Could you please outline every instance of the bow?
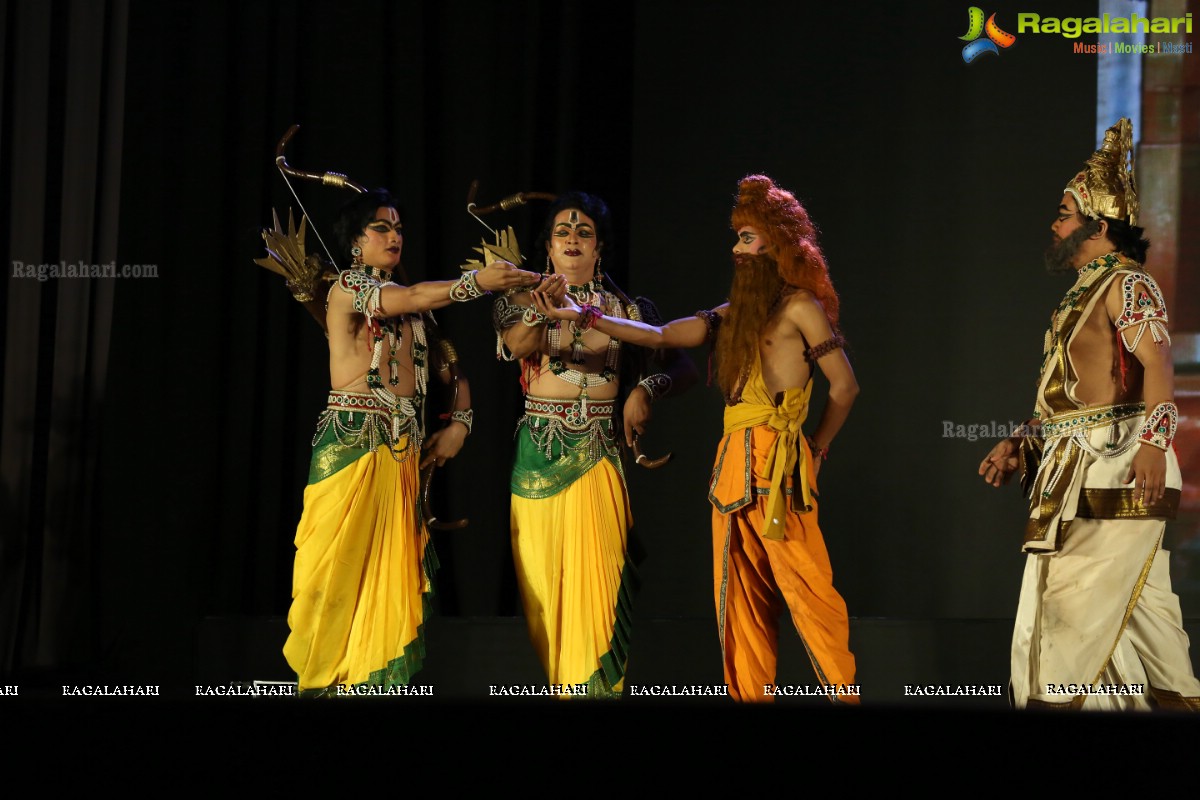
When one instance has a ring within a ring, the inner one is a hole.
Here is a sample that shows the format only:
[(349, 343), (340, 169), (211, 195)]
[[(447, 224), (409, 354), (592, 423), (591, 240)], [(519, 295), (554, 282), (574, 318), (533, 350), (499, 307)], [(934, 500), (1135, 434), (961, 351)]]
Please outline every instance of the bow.
[[(470, 185), (467, 200), (467, 213), (495, 235), (499, 235), (479, 217), (498, 211), (507, 211), (518, 206), (525, 205), (528, 200), (540, 200), (553, 202), (559, 198), (556, 194), (539, 192), (519, 192), (504, 198), (496, 203), (481, 208), (476, 205), (475, 200), (478, 190), (479, 180), (473, 180)], [(639, 436), (635, 434), (633, 449), (635, 463), (649, 469), (656, 469), (668, 463), (673, 455), (670, 451), (662, 457), (652, 459), (647, 457), (642, 451)], [(606, 271), (600, 280), (622, 301), (626, 308), (639, 308), (636, 302), (627, 295), (612, 279)]]
[[(274, 214), (275, 230), (262, 232), (268, 249), (268, 258), (255, 260), (259, 264), (286, 277), (297, 300), (302, 303), (327, 332), (324, 304), (313, 298), (311, 288), (320, 279), (327, 279), (328, 272), (317, 256), (306, 256), (304, 245), (305, 221), (309, 216), (289, 177), (319, 182), (323, 185), (352, 190), (361, 194), (367, 191), (363, 186), (336, 172), (313, 173), (296, 169), (288, 164), (285, 149), (300, 126), (294, 123), (277, 143), (275, 163), (303, 214), (300, 228), (297, 233), (289, 212), (289, 229), (285, 234)], [(451, 410), (457, 405), (461, 372), (453, 345), (441, 332), (431, 312), (424, 312), (423, 316), (431, 342), (437, 344), (431, 350), (442, 362), (442, 367), (449, 370), (451, 381)], [(448, 522), (439, 522), (434, 515), (429, 497), (435, 463), (431, 462), (420, 474), (420, 493), (423, 518), (427, 527), (438, 529), (459, 529), (469, 524), (466, 518)], [(311, 229), (318, 239), (335, 272), (338, 264), (313, 224)], [(302, 282), (293, 276), (300, 276), (309, 281), (308, 291), (298, 287)], [(406, 284), (410, 283), (402, 265), (398, 265), (401, 278)]]

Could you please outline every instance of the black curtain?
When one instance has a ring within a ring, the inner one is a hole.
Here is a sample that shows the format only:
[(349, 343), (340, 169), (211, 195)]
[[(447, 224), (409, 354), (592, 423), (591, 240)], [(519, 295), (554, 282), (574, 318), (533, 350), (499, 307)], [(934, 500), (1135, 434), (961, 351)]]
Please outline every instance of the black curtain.
[(125, 104), (128, 3), (118, 2), (6, 3), (0, 6), (3, 43), (0, 166), (6, 209), (1, 222), (9, 264), (2, 301), (5, 328), (0, 465), (2, 476), (3, 564), (0, 579), (0, 650), (6, 675), (16, 668), (41, 669), (88, 662), (98, 642), (95, 626), (98, 543), (103, 529), (97, 518), (100, 441), (97, 435), (106, 410), (115, 282), (91, 277), (117, 266)]
[[(651, 295), (669, 318), (721, 303), (729, 283), (729, 210), (738, 177), (763, 170), (800, 195), (821, 228), (863, 392), (821, 478), (821, 522), (852, 617), (985, 618), (1012, 614), (1019, 580), (1021, 499), (984, 488), (972, 473), (988, 444), (943, 436), (944, 423), (1006, 422), (1026, 415), (1045, 316), (1064, 288), (1043, 276), (1038, 260), (1063, 183), (1092, 150), (1096, 65), (1061, 37), (1022, 35), (1012, 49), (965, 64), (960, 56), (966, 8), (950, 1), (850, 13), (837, 4), (690, 2), (283, 2), (0, 2), (0, 186), (5, 195), (0, 231), (11, 263), (3, 288), (0, 630), (6, 674), (78, 669), (92, 682), (187, 684), (197, 659), (197, 629), (206, 618), (277, 618), (285, 613), (313, 424), (328, 390), (327, 352), (322, 334), (275, 276), (254, 265), (272, 210), (300, 209), (273, 165), (275, 142), (297, 122), (288, 160), (306, 171), (334, 170), (398, 193), (406, 207), (404, 264), (413, 280), (450, 278), (487, 232), (465, 212), (468, 186), (479, 179), (481, 205), (517, 191), (590, 190), (610, 202), (617, 231), (604, 266), (630, 293)], [(518, 615), (508, 538), (508, 474), (520, 397), (514, 365), (496, 362), (488, 306), (476, 302), (439, 313), (473, 383), (477, 430), (434, 487), (439, 516), (470, 516), (468, 529), (438, 534), (440, 613), (462, 617)], [(715, 390), (701, 387), (658, 408), (652, 447), (677, 454), (664, 471), (629, 470), (634, 516), (649, 553), (638, 615), (697, 621), (675, 641), (638, 640), (642, 666), (689, 660), (716, 668), (710, 543), (705, 488), (721, 417)], [(15, 263), (135, 266), (138, 278), (36, 280), (14, 275)], [(345, 195), (312, 184), (295, 188), (320, 233)], [(485, 220), (514, 227), (529, 262), (543, 207), (534, 204)], [(1094, 16), (1095, 2), (1029, 3), (1031, 12)]]
[[(479, 179), (481, 205), (518, 191), (556, 192), (578, 186), (603, 195), (618, 211), (618, 239), (627, 229), (632, 3), (610, 3), (598, 8), (552, 3), (398, 3), (375, 0), (349, 3), (24, 3), (5, 8), (4, 181), (15, 199), (5, 222), (12, 260), (30, 264), (70, 261), (136, 267), (141, 279), (54, 281), (7, 279), (4, 417), (4, 617), (6, 672), (84, 669), (89, 677), (168, 683), (193, 668), (197, 625), (206, 617), (283, 615), (290, 601), (291, 544), (307, 470), (311, 430), (327, 390), (326, 349), (320, 332), (276, 277), (254, 265), (272, 210), (300, 209), (273, 165), (275, 143), (293, 122), (302, 125), (288, 152), (292, 164), (313, 171), (338, 170), (367, 185), (391, 187), (406, 204), (405, 266), (414, 280), (450, 277), (488, 232), (465, 212), (468, 186)], [(507, 528), (508, 441), (519, 398), (514, 367), (495, 362), (489, 308), (480, 303), (441, 314), (478, 396), (477, 433), (434, 488), (440, 514), (471, 517), (468, 531), (438, 536), (442, 614), (517, 614)], [(346, 196), (309, 183), (295, 187), (318, 232), (328, 237), (330, 215)], [(490, 218), (489, 225), (515, 225), (527, 250), (544, 208), (531, 207)]]

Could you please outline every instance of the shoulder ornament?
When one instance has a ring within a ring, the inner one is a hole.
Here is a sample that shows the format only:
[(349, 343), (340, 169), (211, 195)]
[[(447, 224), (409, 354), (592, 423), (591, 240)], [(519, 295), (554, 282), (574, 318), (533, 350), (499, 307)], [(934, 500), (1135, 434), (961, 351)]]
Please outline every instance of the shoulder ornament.
[(1168, 317), (1162, 292), (1152, 277), (1143, 272), (1128, 272), (1122, 279), (1121, 285), (1122, 297), (1122, 309), (1120, 317), (1115, 322), (1124, 347), (1131, 353), (1135, 351), (1144, 333), (1149, 329), (1155, 344), (1171, 343), (1167, 327)]
[(337, 287), (353, 296), (353, 307), (356, 312), (370, 316), (374, 316), (380, 308), (380, 293), (383, 286), (396, 285), (389, 282), (382, 282), (368, 275), (360, 270), (343, 270), (338, 278)]

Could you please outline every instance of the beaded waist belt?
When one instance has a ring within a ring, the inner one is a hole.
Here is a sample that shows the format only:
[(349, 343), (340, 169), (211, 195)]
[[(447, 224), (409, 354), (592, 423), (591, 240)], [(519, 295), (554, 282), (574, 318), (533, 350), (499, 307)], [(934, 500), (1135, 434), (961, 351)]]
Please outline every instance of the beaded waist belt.
[(1069, 435), (1145, 414), (1145, 403), (1135, 403), (1106, 406), (1096, 406), (1053, 415), (1041, 424), (1043, 438), (1048, 439)]
[(542, 398), (527, 396), (525, 400), (525, 417), (537, 417), (560, 420), (569, 429), (582, 431), (596, 421), (611, 419), (616, 409), (617, 400), (564, 399)]
[(412, 403), (412, 398), (395, 396), (395, 403), (390, 404), (371, 393), (339, 391), (331, 391), (327, 399), (327, 409), (335, 411), (370, 413), (390, 416), (396, 410), (404, 416), (415, 416), (415, 409)]

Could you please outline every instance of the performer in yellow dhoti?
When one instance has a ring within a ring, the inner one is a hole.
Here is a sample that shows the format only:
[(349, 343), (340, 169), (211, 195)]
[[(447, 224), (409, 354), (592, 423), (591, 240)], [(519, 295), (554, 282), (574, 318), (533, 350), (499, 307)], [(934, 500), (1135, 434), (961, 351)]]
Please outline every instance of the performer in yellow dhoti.
[[(297, 530), (292, 606), (287, 617), (291, 633), (283, 652), (298, 675), (301, 690), (324, 690), (346, 685), (405, 686), (420, 667), (424, 654), (422, 626), (427, 616), (437, 562), (418, 504), (419, 427), (415, 415), (400, 416), (405, 432), (392, 444), (391, 415), (382, 410), (374, 394), (334, 391), (319, 423), (302, 517)], [(412, 405), (397, 397), (393, 408), (412, 410)]]
[[(657, 314), (644, 298), (631, 301), (603, 286), (600, 253), (611, 237), (608, 207), (599, 198), (578, 191), (560, 195), (550, 208), (541, 239), (546, 249), (546, 277), (539, 289), (555, 297), (571, 296), (588, 311), (569, 326), (555, 322), (536, 308), (530, 292), (511, 293), (496, 300), (494, 310), (498, 355), (509, 360), (521, 359), (526, 411), (516, 430), (516, 452), (511, 480), (511, 541), (516, 573), (531, 640), (551, 685), (585, 685), (589, 696), (610, 697), (622, 694), (632, 627), (632, 601), (637, 585), (636, 569), (628, 557), (627, 538), (632, 521), (618, 443), (618, 419), (623, 419), (625, 440), (631, 445), (651, 417), (651, 402), (694, 381), (694, 367), (681, 353), (669, 353), (662, 373), (643, 374), (649, 361), (619, 341), (592, 329), (593, 320), (604, 314), (622, 318)], [(618, 403), (622, 390), (631, 386), (618, 416)]]
[(632, 628), (632, 601), (638, 577), (627, 555), (627, 536), (632, 520), (613, 424), (614, 401), (587, 401), (587, 423), (576, 417), (577, 404), (532, 397), (526, 397), (526, 413), (518, 427), (511, 490), (512, 552), (530, 636), (551, 685), (587, 685), (590, 696), (608, 696), (622, 693)]
[[(744, 177), (731, 221), (738, 238), (730, 303), (660, 327), (604, 314), (590, 323), (606, 335), (646, 347), (693, 347), (716, 341), (718, 380), (726, 395), (725, 434), (718, 450), (709, 496), (713, 506), (715, 596), (726, 678), (732, 697), (741, 700), (773, 700), (781, 593), (808, 652), (817, 677), (832, 702), (858, 703), (854, 658), (848, 647), (849, 623), (846, 605), (833, 586), (831, 565), (817, 521), (816, 478), (833, 439), (845, 421), (859, 389), (836, 328), (840, 305), (808, 214), (794, 196), (763, 175)], [(802, 435), (816, 365), (831, 383), (822, 419), (808, 441)], [(575, 322), (589, 313), (570, 298), (534, 292), (539, 312)]]
[[(304, 250), (303, 230), (264, 232), (269, 254), (257, 263), (289, 278), (289, 287), (327, 331), (331, 390), (318, 423), (302, 517), (295, 536), (296, 553), (288, 638), (283, 650), (304, 694), (323, 694), (358, 685), (386, 687), (407, 684), (424, 657), (422, 631), (437, 564), (420, 509), (418, 468), (442, 463), (458, 454), (473, 423), (469, 388), (461, 377), (447, 425), (426, 438), (422, 414), (428, 379), (428, 348), (423, 312), (484, 296), (488, 291), (536, 283), (539, 276), (502, 261), (465, 273), (460, 279), (403, 285), (392, 282), (392, 271), (399, 269), (403, 238), (397, 203), (383, 190), (367, 191), (338, 176), (339, 182), (362, 192), (342, 208), (335, 229), (340, 241), (339, 256), (349, 259), (349, 267), (331, 274), (324, 305), (314, 302), (322, 270)], [(441, 376), (449, 381), (449, 364)]]
[(1132, 169), (1132, 128), (1125, 118), (1108, 130), (1103, 145), (1067, 186), (1053, 227), (1056, 242), (1046, 256), (1052, 271), (1075, 270), (1077, 279), (1054, 313), (1046, 337), (1034, 416), (1017, 435), (997, 444), (978, 469), (996, 487), (1006, 482), (1023, 461), (1032, 505), (1023, 548), (1029, 555), (1023, 579), (1012, 648), (1011, 695), (1016, 707), (1110, 709), (1158, 707), (1200, 710), (1200, 684), (1193, 675), (1178, 599), (1171, 591), (1167, 553), (1160, 548), (1166, 520), (1175, 517), (1182, 481), (1172, 442), (1177, 421), (1165, 302), (1156, 282), (1140, 266), (1149, 245), (1136, 225), (1138, 204)]

